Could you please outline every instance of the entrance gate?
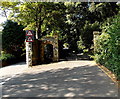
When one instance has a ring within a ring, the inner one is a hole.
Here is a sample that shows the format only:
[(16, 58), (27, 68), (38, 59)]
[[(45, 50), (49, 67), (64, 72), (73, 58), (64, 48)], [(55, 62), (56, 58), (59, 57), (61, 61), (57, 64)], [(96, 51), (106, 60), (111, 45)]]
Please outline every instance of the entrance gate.
[(44, 37), (40, 40), (34, 40), (34, 42), (26, 42), (26, 58), (27, 62), (26, 60), (28, 66), (37, 65), (37, 64), (46, 63), (44, 62), (49, 61), (49, 57), (47, 61), (47, 58), (44, 56), (46, 56), (45, 47), (45, 46), (49, 45), (53, 48), (51, 49), (53, 52), (50, 58), (52, 62), (53, 61), (54, 62), (59, 60), (58, 49), (58, 35), (54, 35), (53, 37)]

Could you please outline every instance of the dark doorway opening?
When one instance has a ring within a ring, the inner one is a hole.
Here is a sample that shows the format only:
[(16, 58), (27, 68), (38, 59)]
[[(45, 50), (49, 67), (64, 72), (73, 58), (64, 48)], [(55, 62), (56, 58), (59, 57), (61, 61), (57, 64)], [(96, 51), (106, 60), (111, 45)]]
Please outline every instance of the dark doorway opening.
[(44, 61), (47, 63), (49, 63), (53, 61), (53, 45), (52, 44), (48, 44), (44, 46), (44, 50), (45, 48), (44, 53)]

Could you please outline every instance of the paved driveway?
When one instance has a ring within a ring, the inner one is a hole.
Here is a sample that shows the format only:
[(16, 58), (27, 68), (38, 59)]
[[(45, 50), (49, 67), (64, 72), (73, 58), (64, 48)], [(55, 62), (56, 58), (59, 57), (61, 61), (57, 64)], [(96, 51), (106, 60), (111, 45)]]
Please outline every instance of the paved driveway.
[(62, 61), (62, 62), (47, 64), (36, 66), (35, 66), (31, 68), (27, 68), (17, 74), (9, 80), (2, 85), (2, 93), (3, 97), (117, 97), (118, 95), (118, 91), (117, 87), (111, 79), (103, 72), (97, 67), (93, 61)]

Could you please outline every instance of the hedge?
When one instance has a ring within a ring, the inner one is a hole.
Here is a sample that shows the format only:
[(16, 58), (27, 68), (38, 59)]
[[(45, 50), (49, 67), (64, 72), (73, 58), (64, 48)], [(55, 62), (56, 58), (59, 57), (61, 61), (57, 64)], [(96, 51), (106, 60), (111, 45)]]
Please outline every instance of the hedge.
[(113, 72), (117, 77), (118, 80), (120, 80), (120, 14), (118, 14), (112, 21), (112, 22), (107, 24), (102, 31), (102, 34), (97, 38), (96, 43), (97, 41), (95, 56), (95, 61), (100, 64), (103, 65)]

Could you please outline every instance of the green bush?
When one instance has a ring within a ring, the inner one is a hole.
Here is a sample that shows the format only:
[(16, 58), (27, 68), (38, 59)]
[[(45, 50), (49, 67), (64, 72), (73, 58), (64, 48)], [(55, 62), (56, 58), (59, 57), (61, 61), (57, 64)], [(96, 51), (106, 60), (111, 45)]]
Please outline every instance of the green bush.
[(78, 49), (81, 50), (85, 49), (85, 45), (83, 45), (83, 41), (80, 35), (80, 40), (78, 41), (77, 42)]
[(115, 73), (119, 80), (120, 80), (120, 14), (118, 14), (111, 22), (110, 24), (109, 22), (109, 25), (104, 26), (102, 32), (102, 33), (98, 38), (96, 41), (97, 43), (96, 47), (95, 58), (96, 62), (101, 64), (105, 66), (113, 72)]
[(14, 58), (15, 58), (15, 56), (11, 54), (5, 53), (2, 51), (1, 53), (0, 60), (5, 61), (10, 60)]

